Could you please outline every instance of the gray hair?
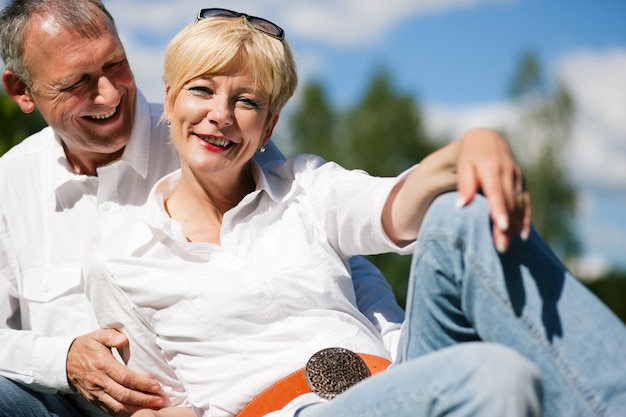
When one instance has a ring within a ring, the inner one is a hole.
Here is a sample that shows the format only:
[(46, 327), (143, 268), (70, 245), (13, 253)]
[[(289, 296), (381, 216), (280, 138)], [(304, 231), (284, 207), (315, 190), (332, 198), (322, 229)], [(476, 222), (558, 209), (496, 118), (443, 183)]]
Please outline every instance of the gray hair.
[(95, 38), (100, 35), (98, 30), (101, 17), (96, 12), (94, 6), (102, 12), (111, 23), (111, 27), (115, 30), (115, 21), (104, 5), (101, 0), (13, 0), (0, 13), (0, 57), (4, 63), (7, 70), (14, 72), (18, 78), (28, 86), (32, 86), (31, 74), (24, 61), (24, 47), (26, 30), (33, 17), (40, 16), (51, 16), (62, 26), (84, 37)]

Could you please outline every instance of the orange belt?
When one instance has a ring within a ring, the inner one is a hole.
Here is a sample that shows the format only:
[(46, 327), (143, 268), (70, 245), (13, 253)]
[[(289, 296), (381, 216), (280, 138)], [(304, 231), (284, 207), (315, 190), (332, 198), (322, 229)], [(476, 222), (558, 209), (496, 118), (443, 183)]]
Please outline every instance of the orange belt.
[[(296, 397), (305, 393), (314, 392), (307, 382), (307, 368), (301, 368), (275, 383), (258, 395), (237, 414), (237, 417), (261, 417), (273, 411), (281, 409)], [(384, 370), (390, 365), (390, 361), (384, 358), (372, 355), (364, 354), (358, 354), (369, 370), (369, 375), (373, 375)], [(347, 351), (353, 355), (357, 355), (351, 352)]]

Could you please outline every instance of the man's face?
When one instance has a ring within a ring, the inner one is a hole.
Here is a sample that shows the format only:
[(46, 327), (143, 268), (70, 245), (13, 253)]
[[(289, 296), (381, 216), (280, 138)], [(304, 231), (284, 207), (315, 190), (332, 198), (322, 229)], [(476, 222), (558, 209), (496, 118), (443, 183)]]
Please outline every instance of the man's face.
[(97, 37), (87, 38), (59, 26), (55, 20), (35, 17), (31, 22), (26, 34), (24, 58), (30, 71), (33, 84), (27, 91), (45, 119), (63, 139), (68, 155), (78, 159), (96, 154), (110, 154), (119, 153), (129, 141), (134, 119), (136, 95), (136, 86), (123, 46), (112, 26), (103, 16), (97, 29), (101, 34)]

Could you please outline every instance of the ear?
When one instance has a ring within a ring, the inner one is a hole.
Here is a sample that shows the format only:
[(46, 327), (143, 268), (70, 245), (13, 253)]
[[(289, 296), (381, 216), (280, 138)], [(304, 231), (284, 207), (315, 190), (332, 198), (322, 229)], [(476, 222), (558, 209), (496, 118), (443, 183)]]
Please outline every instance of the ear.
[(2, 74), (2, 83), (7, 93), (20, 108), (25, 113), (30, 113), (35, 110), (36, 106), (35, 102), (32, 99), (26, 85), (19, 78), (15, 73), (9, 70), (5, 70)]
[(165, 97), (163, 105), (164, 112), (163, 113), (163, 119), (165, 120), (169, 120), (170, 118), (171, 110), (169, 104), (169, 99), (168, 101), (170, 90), (170, 85), (165, 86)]
[(272, 115), (268, 120), (267, 126), (266, 126), (262, 141), (263, 145), (267, 144), (271, 137), (274, 129), (277, 123), (279, 118), (279, 113)]

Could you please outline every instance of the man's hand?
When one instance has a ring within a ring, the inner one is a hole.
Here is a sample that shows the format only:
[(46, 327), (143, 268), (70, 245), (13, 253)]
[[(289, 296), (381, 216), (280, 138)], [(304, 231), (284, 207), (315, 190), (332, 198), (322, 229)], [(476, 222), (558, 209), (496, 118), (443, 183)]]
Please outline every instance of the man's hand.
[(125, 417), (142, 408), (150, 408), (157, 409), (165, 406), (165, 400), (159, 395), (160, 387), (156, 380), (139, 374), (132, 371), (115, 359), (111, 352), (111, 348), (120, 348), (128, 345), (128, 340), (125, 335), (114, 329), (100, 329), (88, 334), (77, 337), (73, 342), (68, 352), (66, 368), (68, 381), (71, 387), (92, 403), (106, 412), (115, 416)]

